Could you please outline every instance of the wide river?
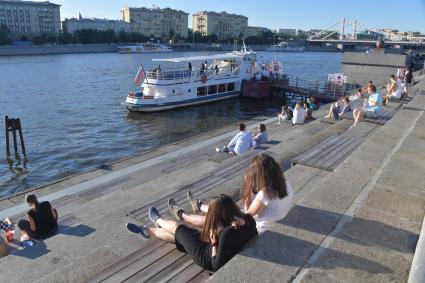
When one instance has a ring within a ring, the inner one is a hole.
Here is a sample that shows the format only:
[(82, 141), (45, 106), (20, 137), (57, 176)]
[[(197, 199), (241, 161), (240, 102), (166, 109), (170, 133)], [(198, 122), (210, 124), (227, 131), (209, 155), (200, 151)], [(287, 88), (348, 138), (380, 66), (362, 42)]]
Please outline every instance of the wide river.
[[(121, 104), (125, 99), (128, 92), (138, 89), (132, 82), (138, 67), (142, 62), (148, 69), (153, 58), (191, 56), (209, 54), (198, 52), (194, 53), (142, 54), (123, 55), (119, 54), (81, 54), (9, 57), (0, 57), (0, 115), (21, 119), (27, 151), (28, 162), (24, 163), (13, 160), (13, 164), (7, 163), (4, 142), (4, 125), (0, 129), (0, 197), (45, 184), (66, 176), (91, 169), (118, 159), (140, 153), (162, 145), (180, 140), (233, 123), (239, 120), (247, 120), (256, 116), (274, 116), (281, 105), (275, 100), (258, 101), (238, 98), (211, 104), (184, 109), (158, 113), (145, 114), (131, 113)], [(341, 53), (274, 53), (260, 52), (256, 55), (278, 60), (283, 63), (285, 73), (313, 80), (325, 80), (328, 73), (340, 72)]]

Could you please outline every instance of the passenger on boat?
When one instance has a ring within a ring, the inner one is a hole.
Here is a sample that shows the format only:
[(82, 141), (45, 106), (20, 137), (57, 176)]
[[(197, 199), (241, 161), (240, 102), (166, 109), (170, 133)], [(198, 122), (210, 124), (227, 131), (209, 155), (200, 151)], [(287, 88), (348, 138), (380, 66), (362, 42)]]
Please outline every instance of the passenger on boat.
[(294, 125), (299, 124), (304, 124), (305, 119), (306, 111), (300, 104), (301, 103), (297, 103), (293, 112), (292, 124)]
[(50, 203), (46, 201), (39, 203), (36, 196), (34, 194), (30, 194), (25, 197), (26, 202), (31, 209), (27, 213), (28, 220), (21, 220), (18, 222), (18, 226), (22, 233), (22, 237), (40, 239), (48, 237), (56, 233), (58, 227), (57, 223), (58, 215), (56, 209), (52, 207)]
[(223, 152), (236, 154), (238, 155), (243, 153), (247, 151), (253, 147), (253, 141), (251, 133), (247, 132), (245, 124), (241, 123), (238, 124), (239, 130), (240, 132), (231, 140), (227, 146), (224, 146), (221, 150), (218, 146), (216, 149), (217, 152)]
[(264, 124), (260, 124), (256, 131), (252, 134), (253, 136), (253, 147), (256, 147), (260, 145), (268, 142), (268, 135), (266, 131), (266, 127)]
[(218, 75), (219, 73), (219, 69), (218, 65), (215, 65), (215, 74)]
[(206, 64), (205, 63), (201, 63), (200, 70), (200, 75), (203, 75), (205, 72), (206, 68)]
[(286, 105), (282, 107), (282, 112), (280, 113), (278, 113), (278, 123), (276, 124), (280, 125), (282, 120), (291, 120), (293, 116), (293, 111), (292, 107)]

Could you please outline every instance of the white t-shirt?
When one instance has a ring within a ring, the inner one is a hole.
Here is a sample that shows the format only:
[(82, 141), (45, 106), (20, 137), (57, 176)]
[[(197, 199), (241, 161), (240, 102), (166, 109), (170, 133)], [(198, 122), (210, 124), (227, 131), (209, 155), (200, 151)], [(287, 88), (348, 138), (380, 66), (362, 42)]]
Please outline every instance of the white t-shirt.
[(252, 136), (250, 132), (242, 131), (241, 131), (231, 140), (227, 147), (234, 147), (234, 152), (237, 154), (241, 154), (247, 151), (252, 148), (253, 144), (253, 141)]
[(305, 110), (302, 106), (298, 111), (296, 108), (293, 112), (293, 116), (292, 121), (293, 124), (303, 124), (305, 119)]
[(258, 200), (262, 202), (266, 207), (258, 214), (254, 216), (256, 222), (257, 230), (260, 234), (261, 233), (265, 232), (271, 224), (285, 217), (290, 210), (293, 197), (293, 191), (291, 185), (286, 180), (286, 184), (288, 195), (282, 199), (278, 199), (278, 198), (270, 200), (263, 190), (257, 193), (254, 200)]

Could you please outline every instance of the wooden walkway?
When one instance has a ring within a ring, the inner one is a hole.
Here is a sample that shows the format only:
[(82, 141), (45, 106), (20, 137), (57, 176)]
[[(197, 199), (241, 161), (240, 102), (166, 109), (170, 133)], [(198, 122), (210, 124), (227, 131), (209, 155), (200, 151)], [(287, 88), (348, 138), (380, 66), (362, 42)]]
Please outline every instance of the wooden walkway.
[(363, 141), (363, 139), (356, 137), (356, 138), (340, 136), (332, 136), (308, 151), (294, 158), (292, 162), (292, 167), (296, 164), (300, 164), (324, 170), (330, 171), (334, 171), (338, 165), (348, 157)]

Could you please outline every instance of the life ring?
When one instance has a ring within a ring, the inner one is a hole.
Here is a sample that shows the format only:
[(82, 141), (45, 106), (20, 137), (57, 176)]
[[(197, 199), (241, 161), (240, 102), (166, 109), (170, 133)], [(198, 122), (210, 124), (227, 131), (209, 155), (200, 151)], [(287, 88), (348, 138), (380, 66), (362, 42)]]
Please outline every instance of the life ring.
[(201, 79), (202, 83), (206, 83), (207, 81), (207, 76), (206, 75), (202, 75)]

